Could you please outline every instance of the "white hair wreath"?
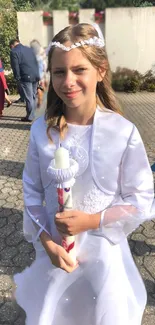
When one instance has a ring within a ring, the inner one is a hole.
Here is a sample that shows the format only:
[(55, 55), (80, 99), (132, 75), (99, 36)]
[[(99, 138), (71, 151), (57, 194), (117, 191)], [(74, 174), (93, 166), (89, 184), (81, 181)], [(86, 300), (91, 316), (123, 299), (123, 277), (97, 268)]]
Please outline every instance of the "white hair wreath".
[(48, 47), (46, 51), (46, 52), (48, 56), (49, 50), (50, 52), (51, 47), (57, 47), (63, 50), (68, 52), (69, 51), (78, 47), (84, 46), (87, 45), (99, 47), (103, 47), (105, 46), (105, 42), (101, 38), (94, 36), (96, 37), (91, 38), (87, 40), (82, 40), (73, 44), (69, 47), (64, 46), (64, 45), (59, 42), (51, 42)]

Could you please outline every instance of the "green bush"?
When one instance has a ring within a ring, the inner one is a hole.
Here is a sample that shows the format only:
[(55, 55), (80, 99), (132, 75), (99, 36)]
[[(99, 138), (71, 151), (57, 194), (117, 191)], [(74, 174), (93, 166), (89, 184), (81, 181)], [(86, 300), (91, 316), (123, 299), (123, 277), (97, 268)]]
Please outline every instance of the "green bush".
[(125, 80), (121, 79), (114, 78), (112, 81), (112, 85), (114, 90), (119, 92), (124, 91), (124, 81)]
[(131, 79), (127, 79), (124, 83), (124, 91), (127, 92), (131, 92), (135, 93), (140, 90), (140, 81), (133, 77)]
[(155, 90), (155, 76), (151, 70), (150, 70), (144, 75), (143, 79), (143, 83), (141, 87), (141, 90), (145, 90), (147, 91), (154, 92)]
[(16, 11), (11, 9), (10, 10), (8, 9), (4, 10), (4, 8), (0, 13), (0, 42), (1, 46), (0, 55), (4, 65), (5, 69), (6, 70), (10, 70), (10, 51), (9, 44), (10, 40), (17, 37), (17, 22)]
[(117, 68), (116, 73), (115, 71), (112, 75), (112, 85), (114, 90), (117, 91), (131, 92), (135, 93), (138, 91), (147, 91), (154, 92), (155, 90), (155, 76), (154, 76), (152, 71), (151, 70), (147, 72), (147, 73), (143, 75), (138, 72), (139, 71), (123, 68)]
[(155, 92), (155, 84), (149, 84), (149, 86), (147, 90), (150, 92)]

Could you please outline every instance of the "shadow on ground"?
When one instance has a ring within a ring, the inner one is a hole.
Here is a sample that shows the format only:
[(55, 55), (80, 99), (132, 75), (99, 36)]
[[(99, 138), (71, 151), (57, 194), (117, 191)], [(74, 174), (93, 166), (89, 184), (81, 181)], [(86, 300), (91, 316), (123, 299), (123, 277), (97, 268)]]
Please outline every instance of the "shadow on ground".
[(25, 240), (23, 233), (23, 212), (17, 209), (1, 208), (0, 211), (0, 274), (12, 275), (15, 273), (20, 272), (27, 266), (31, 265), (35, 255), (33, 246)]
[(20, 123), (19, 124), (15, 123), (11, 124), (12, 123), (5, 123), (1, 122), (2, 120), (1, 118), (0, 123), (0, 128), (14, 129), (23, 130), (30, 130), (31, 126), (31, 125), (28, 121), (28, 124), (23, 123), (18, 120), (15, 121)]
[[(11, 177), (13, 177), (17, 179), (21, 179), (22, 178), (22, 174), (24, 166), (24, 163), (22, 162), (8, 160), (0, 159), (0, 175)], [(9, 181), (9, 179), (6, 179), (6, 185), (8, 185)], [(12, 183), (12, 190), (14, 185)], [(4, 186), (5, 188), (5, 184), (3, 180)]]
[(146, 241), (141, 241), (130, 239), (129, 242), (130, 248), (133, 254), (137, 256), (142, 256), (146, 254), (147, 253), (151, 253), (149, 252), (155, 253), (155, 245), (153, 245), (149, 244), (149, 245), (144, 242)]

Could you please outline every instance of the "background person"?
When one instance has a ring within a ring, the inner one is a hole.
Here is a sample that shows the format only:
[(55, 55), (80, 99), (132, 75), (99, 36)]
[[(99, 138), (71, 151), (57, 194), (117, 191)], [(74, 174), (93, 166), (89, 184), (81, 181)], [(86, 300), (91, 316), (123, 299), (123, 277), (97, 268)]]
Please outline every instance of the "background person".
[(12, 102), (9, 97), (8, 92), (8, 87), (5, 91), (5, 100), (7, 103), (7, 107), (11, 106), (12, 104)]
[(10, 56), (11, 65), (13, 72), (14, 76), (17, 82), (17, 83), (22, 90), (25, 98), (26, 106), (26, 116), (23, 118), (21, 118), (21, 121), (27, 122), (31, 122), (35, 118), (36, 98), (38, 82), (40, 80), (38, 63), (36, 59), (36, 57), (32, 49), (28, 47), (21, 44), (18, 39), (14, 39), (10, 41), (10, 49), (11, 47)]
[(39, 108), (41, 106), (43, 98), (44, 92), (46, 90), (47, 86), (47, 58), (46, 53), (42, 46), (40, 45), (39, 41), (35, 40), (32, 40), (30, 44), (30, 45), (33, 50), (37, 60), (39, 68), (39, 73), (40, 79), (39, 84), (37, 90), (37, 107)]
[(99, 39), (100, 37), (103, 41), (104, 39), (104, 38), (103, 34), (99, 25), (100, 25), (102, 19), (102, 15), (99, 13), (95, 13), (94, 16), (94, 22), (92, 24), (94, 28), (95, 28), (98, 33)]
[(13, 102), (17, 104), (20, 103), (24, 103), (25, 101), (24, 94), (22, 89), (19, 83), (17, 84), (18, 92), (20, 97), (16, 100)]

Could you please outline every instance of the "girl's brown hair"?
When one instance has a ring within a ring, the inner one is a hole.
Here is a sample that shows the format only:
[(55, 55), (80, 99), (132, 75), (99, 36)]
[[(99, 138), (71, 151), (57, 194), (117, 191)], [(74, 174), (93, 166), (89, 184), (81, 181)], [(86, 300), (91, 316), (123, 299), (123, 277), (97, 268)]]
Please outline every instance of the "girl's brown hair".
[[(111, 73), (109, 64), (105, 48), (102, 48), (88, 45), (79, 47), (83, 54), (91, 63), (97, 70), (102, 69), (106, 70), (105, 76), (102, 81), (97, 83), (96, 93), (97, 97), (97, 102), (102, 109), (104, 107), (110, 110), (120, 113), (119, 107), (117, 103), (115, 95), (111, 85)], [(52, 83), (52, 79), (50, 76), (50, 81), (48, 93), (47, 98), (47, 106), (45, 114), (45, 117), (48, 125), (47, 130), (48, 137), (51, 139), (50, 132), (50, 127), (57, 129), (60, 133), (60, 138), (64, 138), (64, 136), (68, 129), (66, 120), (64, 114), (64, 105), (63, 101), (59, 98), (54, 90)], [(63, 44), (70, 40), (71, 43), (75, 43), (82, 40), (86, 40), (94, 36), (98, 36), (97, 32), (93, 26), (88, 24), (77, 24), (79, 25), (71, 26), (67, 27), (58, 33), (52, 40)], [(51, 75), (52, 59), (52, 55), (55, 47), (51, 47), (48, 56), (48, 69)]]

